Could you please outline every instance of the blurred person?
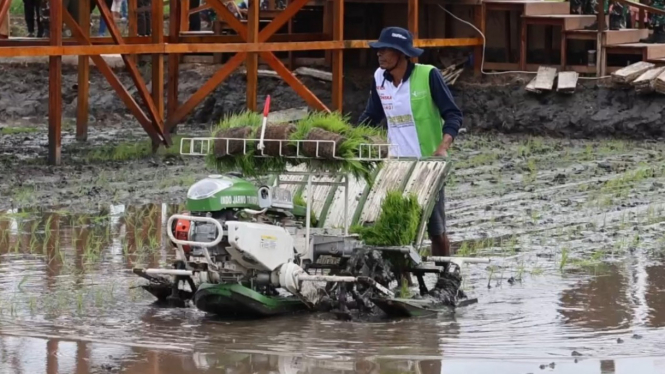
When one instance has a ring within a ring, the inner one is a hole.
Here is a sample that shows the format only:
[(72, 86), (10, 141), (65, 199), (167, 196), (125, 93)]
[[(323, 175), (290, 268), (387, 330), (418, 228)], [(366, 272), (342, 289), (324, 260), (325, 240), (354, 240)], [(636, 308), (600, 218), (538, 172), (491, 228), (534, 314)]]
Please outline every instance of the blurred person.
[(28, 31), (28, 37), (35, 37), (35, 19), (37, 23), (37, 37), (42, 37), (44, 32), (39, 7), (40, 7), (39, 0), (24, 0), (24, 16), (26, 24)]

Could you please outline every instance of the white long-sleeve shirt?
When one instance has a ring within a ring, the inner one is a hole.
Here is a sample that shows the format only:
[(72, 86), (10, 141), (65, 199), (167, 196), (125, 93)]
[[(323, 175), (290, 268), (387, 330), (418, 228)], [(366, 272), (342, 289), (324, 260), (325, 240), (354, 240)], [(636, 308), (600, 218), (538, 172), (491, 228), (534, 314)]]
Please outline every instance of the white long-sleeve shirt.
[(121, 9), (121, 5), (123, 0), (113, 0), (113, 1), (111, 9), (112, 12), (120, 13)]

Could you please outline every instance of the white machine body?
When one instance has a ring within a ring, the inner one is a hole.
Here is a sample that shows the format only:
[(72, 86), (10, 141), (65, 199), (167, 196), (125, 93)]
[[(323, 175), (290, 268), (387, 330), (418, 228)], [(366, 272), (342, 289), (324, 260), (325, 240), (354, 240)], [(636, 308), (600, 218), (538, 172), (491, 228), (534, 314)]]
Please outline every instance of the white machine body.
[(248, 269), (253, 269), (261, 271), (274, 271), (281, 265), (285, 263), (290, 262), (294, 259), (294, 241), (288, 231), (282, 227), (266, 224), (238, 221), (227, 221), (229, 247), (226, 249), (230, 256), (239, 264)]

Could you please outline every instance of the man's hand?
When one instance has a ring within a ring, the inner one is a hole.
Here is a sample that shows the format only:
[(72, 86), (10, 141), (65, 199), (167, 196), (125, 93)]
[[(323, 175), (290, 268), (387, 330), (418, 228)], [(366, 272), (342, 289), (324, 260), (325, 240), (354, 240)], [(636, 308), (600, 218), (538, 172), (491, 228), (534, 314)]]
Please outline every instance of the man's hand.
[(435, 152), (433, 154), (434, 157), (447, 157), (447, 150), (442, 148), (440, 145)]
[(453, 137), (448, 134), (444, 134), (444, 135), (443, 139), (441, 143), (433, 154), (433, 156), (438, 157), (447, 157), (447, 151), (451, 145), (453, 141)]

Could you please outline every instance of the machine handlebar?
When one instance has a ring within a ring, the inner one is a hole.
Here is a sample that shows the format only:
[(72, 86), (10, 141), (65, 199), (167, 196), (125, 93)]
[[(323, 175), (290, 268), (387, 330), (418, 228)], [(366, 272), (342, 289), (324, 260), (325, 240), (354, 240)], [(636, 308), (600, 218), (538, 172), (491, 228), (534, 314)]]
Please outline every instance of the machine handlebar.
[[(200, 217), (185, 215), (176, 214), (170, 217), (167, 223), (167, 233), (171, 241), (177, 244), (181, 245), (198, 246), (208, 248), (213, 247), (217, 245), (222, 241), (224, 234), (224, 230), (220, 222), (212, 218), (206, 217)], [(215, 225), (217, 229), (216, 237), (213, 241), (209, 242), (201, 242), (176, 239), (173, 234), (172, 229), (172, 225), (173, 221), (178, 219), (190, 221), (203, 222), (211, 223)]]

